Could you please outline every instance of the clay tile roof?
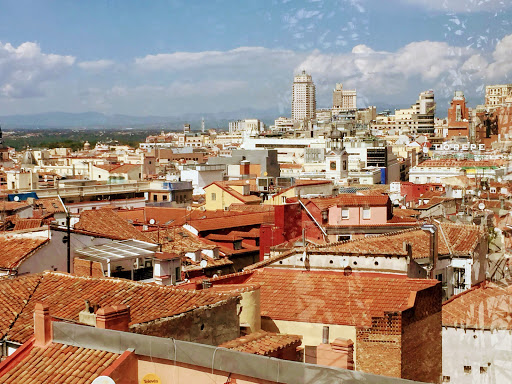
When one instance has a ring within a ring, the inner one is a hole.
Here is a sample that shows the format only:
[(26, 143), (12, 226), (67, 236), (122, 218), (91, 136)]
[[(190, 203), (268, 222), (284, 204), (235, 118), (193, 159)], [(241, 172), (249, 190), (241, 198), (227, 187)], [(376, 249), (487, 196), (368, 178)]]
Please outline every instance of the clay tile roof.
[(140, 170), (141, 165), (139, 164), (107, 164), (103, 165), (95, 165), (95, 167), (105, 170), (106, 170), (110, 173), (125, 173), (130, 171), (134, 169), (135, 168), (139, 168)]
[(20, 237), (10, 234), (0, 235), (0, 269), (15, 269), (36, 250), (45, 244), (49, 242), (49, 238), (36, 238)]
[(44, 348), (36, 347), (32, 347), (28, 355), (10, 370), (0, 377), (0, 383), (53, 383), (57, 384), (64, 383), (91, 382), (97, 377), (119, 357), (119, 354), (85, 348), (53, 343)]
[(207, 243), (194, 234), (182, 227), (174, 227), (170, 228), (164, 228), (152, 230), (143, 233), (154, 242), (162, 245), (162, 251), (165, 252), (177, 254), (183, 254), (189, 252), (195, 252), (199, 250), (211, 250), (217, 247), (215, 245)]
[(79, 222), (74, 225), (74, 229), (79, 230), (109, 238), (120, 240), (136, 239), (141, 241), (152, 242), (152, 240), (142, 233), (112, 210), (108, 209), (100, 209), (98, 210), (89, 210), (83, 211), (80, 215)]
[(485, 282), (449, 299), (443, 304), (442, 319), (443, 326), (450, 326), (467, 328), (486, 329), (503, 329), (512, 330), (512, 287), (508, 283), (503, 285)]
[(347, 194), (341, 194), (335, 197), (317, 198), (310, 199), (307, 201), (316, 205), (320, 210), (324, 210), (334, 205), (341, 206), (387, 206), (389, 199), (389, 195), (369, 195)]
[(0, 303), (6, 302), (13, 299), (8, 295), (19, 288), (23, 293), (15, 293), (16, 302), (21, 303), (25, 302), (24, 306), (11, 304), (14, 313), (6, 313), (0, 310), (0, 325), (5, 326), (0, 329), (0, 335), (7, 336), (11, 341), (23, 343), (29, 339), (33, 333), (33, 310), (36, 303), (41, 302), (50, 306), (50, 312), (51, 316), (78, 321), (80, 312), (83, 308), (85, 299), (102, 307), (120, 304), (130, 305), (131, 324), (142, 323), (165, 317), (170, 317), (187, 312), (199, 307), (221, 303), (230, 298), (224, 294), (212, 292), (207, 290), (197, 291), (184, 290), (172, 287), (160, 286), (114, 278), (98, 278), (82, 277), (56, 272), (45, 272), (45, 273), (7, 280), (0, 281)]
[(243, 212), (227, 212), (231, 214), (222, 217), (212, 218), (196, 219), (190, 221), (187, 223), (199, 231), (208, 231), (227, 228), (235, 228), (247, 226), (254, 226), (266, 223), (273, 223), (273, 212), (258, 212), (254, 213), (250, 212), (249, 213)]
[(96, 261), (87, 260), (75, 257), (73, 263), (73, 271), (75, 275), (83, 277), (94, 277), (99, 278), (104, 277), (103, 267), (101, 263)]
[(439, 281), (427, 279), (415, 279), (392, 277), (373, 277), (354, 274), (346, 276), (343, 272), (319, 271), (304, 271), (267, 268), (253, 271), (244, 283), (257, 283), (261, 285), (261, 315), (276, 320), (357, 326), (371, 326), (373, 317), (381, 317), (388, 312), (399, 312), (411, 308), (416, 292), (438, 285)]
[[(403, 243), (407, 243), (412, 245), (412, 251), (413, 259), (428, 258), (430, 254), (430, 236), (423, 230), (417, 227), (406, 230), (389, 233), (382, 235), (329, 244), (321, 248), (324, 250), (335, 250), (341, 252), (345, 252), (375, 254), (404, 254)], [(483, 233), (477, 226), (469, 225), (446, 223), (442, 223), (438, 228), (438, 255), (470, 256), (481, 241)]]
[(441, 223), (440, 227), (441, 227), (443, 233), (439, 233), (439, 249), (438, 251), (440, 255), (446, 255), (452, 253), (453, 255), (466, 256), (471, 254), (482, 240), (483, 232), (478, 226), (447, 223)]
[(301, 336), (297, 335), (280, 334), (263, 331), (259, 331), (243, 336), (219, 345), (221, 347), (235, 350), (243, 352), (261, 355), (265, 356), (288, 347), (298, 347), (301, 343)]
[(44, 225), (44, 219), (27, 219), (17, 218), (13, 221), (15, 225), (13, 230), (15, 231), (29, 229), (38, 228)]
[(0, 204), (0, 209), (7, 211), (15, 211), (23, 208), (28, 207), (28, 203), (25, 201), (2, 201)]
[(44, 213), (61, 213), (66, 212), (65, 208), (59, 198), (46, 198), (44, 199), (39, 199), (34, 201), (34, 207)]
[(481, 160), (477, 161), (473, 160), (434, 160), (430, 159), (423, 162), (418, 165), (420, 167), (498, 167), (503, 165), (508, 162), (504, 160)]

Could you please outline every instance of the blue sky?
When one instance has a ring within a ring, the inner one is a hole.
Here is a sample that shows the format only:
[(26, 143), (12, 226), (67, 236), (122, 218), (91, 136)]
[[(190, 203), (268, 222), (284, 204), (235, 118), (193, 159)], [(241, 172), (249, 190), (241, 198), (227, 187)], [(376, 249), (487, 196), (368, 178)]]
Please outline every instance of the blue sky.
[(434, 89), (439, 100), (447, 100), (455, 89), (462, 89), (473, 105), (482, 101), (484, 84), (511, 82), (512, 4), (509, 0), (338, 0), (296, 1), (292, 0), (222, 1), (22, 1), (0, 1), (0, 115), (54, 111), (78, 112), (93, 111), (139, 115), (176, 115), (185, 112), (235, 111), (246, 108), (258, 110), (278, 109), (280, 114), (289, 116), (291, 83), (294, 73), (303, 68), (311, 73), (317, 86), (318, 106), (329, 107), (332, 89), (337, 81), (358, 90), (359, 106), (386, 103), (400, 105), (413, 103), (421, 90)]

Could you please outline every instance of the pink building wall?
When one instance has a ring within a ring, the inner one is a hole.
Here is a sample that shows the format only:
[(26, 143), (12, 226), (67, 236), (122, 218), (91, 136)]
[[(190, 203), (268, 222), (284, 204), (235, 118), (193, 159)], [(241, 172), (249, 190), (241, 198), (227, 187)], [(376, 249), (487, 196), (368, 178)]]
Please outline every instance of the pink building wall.
[(342, 208), (337, 206), (333, 206), (329, 208), (329, 217), (328, 221), (329, 225), (343, 226), (366, 225), (386, 224), (388, 215), (388, 207), (384, 206), (370, 207), (370, 219), (363, 219), (363, 207), (348, 207), (349, 211), (349, 215), (348, 219), (342, 219)]

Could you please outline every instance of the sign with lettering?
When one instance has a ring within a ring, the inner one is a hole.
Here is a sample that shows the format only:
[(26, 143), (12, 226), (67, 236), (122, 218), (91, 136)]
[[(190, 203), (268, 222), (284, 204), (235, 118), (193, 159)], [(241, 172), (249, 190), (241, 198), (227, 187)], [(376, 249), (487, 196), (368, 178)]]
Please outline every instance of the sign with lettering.
[(434, 144), (435, 149), (438, 150), (443, 150), (464, 151), (473, 151), (475, 150), (480, 151), (484, 151), (485, 149), (485, 144), (457, 144), (445, 143), (443, 144)]
[(161, 384), (161, 380), (156, 374), (150, 373), (144, 376), (140, 382), (140, 384)]

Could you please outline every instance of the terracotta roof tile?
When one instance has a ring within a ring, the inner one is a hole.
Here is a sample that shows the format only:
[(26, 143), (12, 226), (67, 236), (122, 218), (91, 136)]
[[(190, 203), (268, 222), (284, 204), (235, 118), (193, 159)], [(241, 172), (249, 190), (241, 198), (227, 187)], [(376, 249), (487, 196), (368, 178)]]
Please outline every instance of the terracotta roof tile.
[(0, 269), (15, 269), (36, 250), (48, 242), (49, 242), (49, 238), (37, 238), (19, 237), (9, 233), (0, 235)]
[(100, 209), (98, 210), (89, 210), (83, 211), (80, 215), (79, 222), (74, 225), (74, 229), (88, 232), (92, 234), (97, 234), (109, 238), (120, 240), (134, 239), (149, 242), (152, 240), (138, 230), (132, 225), (125, 220), (116, 213), (110, 209)]
[[(52, 316), (78, 321), (80, 312), (83, 308), (86, 299), (103, 307), (112, 305), (123, 304), (130, 306), (131, 318), (131, 324), (141, 323), (164, 317), (168, 317), (189, 311), (202, 306), (215, 304), (227, 299), (227, 295), (206, 291), (190, 291), (169, 287), (140, 283), (122, 279), (108, 278), (91, 278), (75, 276), (63, 273), (47, 272), (41, 274), (0, 281), (0, 304), (13, 300), (9, 295), (19, 289), (22, 293), (15, 293), (16, 303), (10, 304), (7, 308), (12, 308), (12, 313), (1, 313), (0, 318), (0, 334), (6, 335), (11, 340), (17, 342), (25, 342), (33, 333), (33, 311), (35, 303), (39, 302), (50, 305), (50, 312)], [(17, 303), (27, 302), (25, 306)]]
[(504, 287), (494, 283), (484, 283), (474, 287), (450, 299), (443, 304), (442, 318), (443, 326), (451, 326), (484, 329), (503, 329), (512, 330), (512, 286), (506, 284)]
[(144, 232), (144, 234), (154, 242), (162, 245), (162, 251), (181, 255), (188, 252), (195, 252), (201, 250), (211, 250), (217, 247), (216, 246), (208, 243), (194, 234), (182, 227), (173, 227), (169, 228), (156, 228), (151, 231)]
[(201, 232), (204, 231), (210, 231), (219, 229), (243, 227), (248, 226), (258, 226), (265, 223), (273, 223), (274, 219), (273, 212), (259, 212), (255, 213), (235, 212), (226, 212), (231, 214), (222, 217), (198, 219), (189, 221), (188, 224)]
[(90, 382), (100, 375), (120, 355), (109, 352), (105, 352), (99, 355), (96, 350), (54, 343), (44, 348), (36, 347), (32, 347), (29, 354), (12, 369), (0, 377), (0, 383), (74, 383), (84, 379)]
[(403, 311), (411, 307), (410, 302), (411, 294), (431, 287), (440, 283), (436, 280), (424, 279), (415, 279), (391, 277), (372, 277), (353, 274), (348, 276), (341, 272), (311, 271), (301, 271), (268, 268), (255, 271), (247, 276), (245, 283), (257, 283), (261, 285), (261, 314), (274, 320), (279, 320), (359, 326), (371, 326), (372, 317), (381, 317), (387, 312)]
[(499, 167), (509, 162), (505, 160), (482, 160), (478, 161), (472, 160), (426, 160), (418, 165), (418, 167)]
[(280, 334), (263, 331), (259, 331), (240, 337), (222, 344), (218, 346), (243, 352), (261, 355), (265, 356), (288, 347), (298, 347), (301, 343), (301, 336), (297, 335)]

